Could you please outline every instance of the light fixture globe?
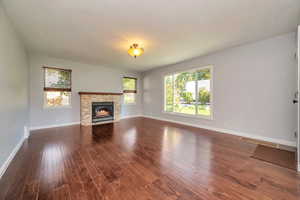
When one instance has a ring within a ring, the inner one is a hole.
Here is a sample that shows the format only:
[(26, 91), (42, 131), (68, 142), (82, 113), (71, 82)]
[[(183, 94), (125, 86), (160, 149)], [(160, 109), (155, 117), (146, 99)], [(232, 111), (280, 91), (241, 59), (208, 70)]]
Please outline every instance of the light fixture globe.
[(143, 48), (139, 48), (138, 45), (139, 44), (134, 44), (131, 46), (130, 47), (128, 51), (128, 54), (133, 57), (136, 58), (137, 56), (141, 56), (144, 52), (144, 49)]

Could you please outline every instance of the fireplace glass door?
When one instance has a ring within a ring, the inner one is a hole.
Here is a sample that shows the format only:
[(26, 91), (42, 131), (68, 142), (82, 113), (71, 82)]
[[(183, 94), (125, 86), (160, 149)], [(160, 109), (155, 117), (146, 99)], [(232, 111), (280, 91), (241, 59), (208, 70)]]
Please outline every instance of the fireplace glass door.
[(106, 121), (110, 121), (114, 120), (114, 106), (113, 102), (93, 102), (92, 105), (92, 122), (94, 123)]

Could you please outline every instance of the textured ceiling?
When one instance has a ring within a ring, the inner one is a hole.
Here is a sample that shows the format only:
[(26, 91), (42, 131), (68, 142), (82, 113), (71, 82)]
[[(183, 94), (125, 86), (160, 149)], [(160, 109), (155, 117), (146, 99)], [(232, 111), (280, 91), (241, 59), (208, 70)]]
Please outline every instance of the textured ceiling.
[[(178, 62), (233, 46), (242, 44), (293, 31), (296, 31), (296, 27), (300, 20), (300, 0), (168, 0), (91, 0), (87, 1), (81, 0), (3, 0), (4, 6), (29, 51), (43, 53), (52, 56), (82, 62), (102, 65), (110, 67), (125, 68), (140, 71), (145, 71), (153, 68)], [(127, 50), (134, 41), (140, 44), (145, 48), (145, 54), (135, 59), (127, 55)]]

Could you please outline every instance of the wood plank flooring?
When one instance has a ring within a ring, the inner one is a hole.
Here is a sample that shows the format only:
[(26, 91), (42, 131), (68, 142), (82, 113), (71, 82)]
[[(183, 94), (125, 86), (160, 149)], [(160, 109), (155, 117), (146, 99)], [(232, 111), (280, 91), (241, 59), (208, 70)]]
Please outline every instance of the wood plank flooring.
[(300, 200), (300, 176), (295, 171), (254, 159), (250, 157), (255, 149), (256, 144), (245, 142), (238, 137), (206, 130), (145, 118), (124, 119), (117, 123), (94, 127), (82, 127), (78, 125), (34, 131), (17, 155), (4, 176), (0, 181), (0, 199), (13, 200), (33, 200), (37, 199), (74, 200), (152, 200), (266, 200)]

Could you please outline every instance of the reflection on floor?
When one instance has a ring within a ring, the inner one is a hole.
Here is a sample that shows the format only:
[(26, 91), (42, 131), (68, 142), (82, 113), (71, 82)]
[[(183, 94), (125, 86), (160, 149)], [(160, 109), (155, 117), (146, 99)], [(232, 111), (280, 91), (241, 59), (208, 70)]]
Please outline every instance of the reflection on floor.
[(72, 126), (34, 131), (15, 158), (4, 176), (0, 181), (0, 199), (76, 199), (134, 200), (151, 199), (160, 200), (209, 200), (276, 199), (298, 200), (300, 195), (300, 177), (295, 171), (250, 158), (258, 145), (241, 140), (239, 137), (191, 127), (145, 118), (123, 119), (117, 123), (91, 127)]
[(93, 139), (98, 142), (104, 141), (106, 140), (110, 140), (112, 138), (114, 130), (114, 123), (108, 123), (104, 124), (92, 126), (92, 131)]

